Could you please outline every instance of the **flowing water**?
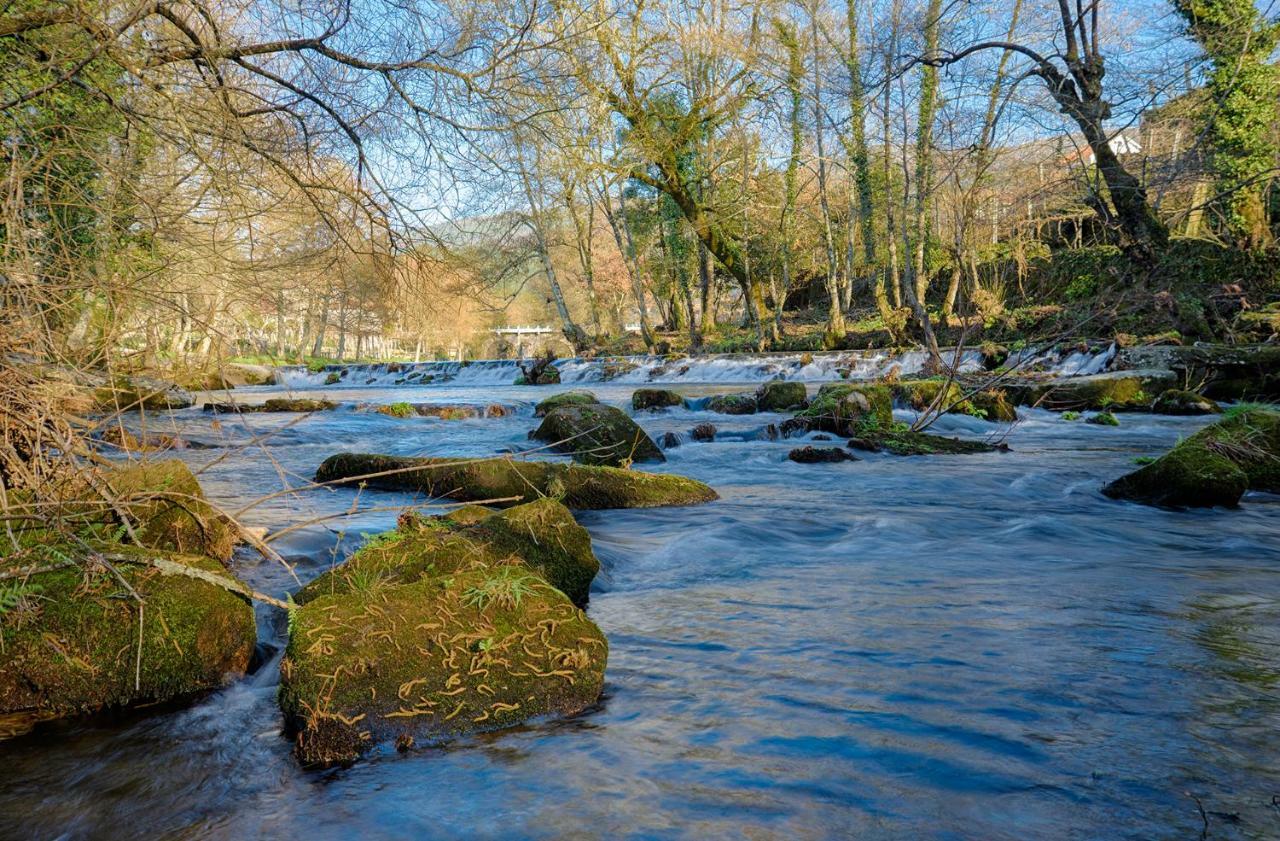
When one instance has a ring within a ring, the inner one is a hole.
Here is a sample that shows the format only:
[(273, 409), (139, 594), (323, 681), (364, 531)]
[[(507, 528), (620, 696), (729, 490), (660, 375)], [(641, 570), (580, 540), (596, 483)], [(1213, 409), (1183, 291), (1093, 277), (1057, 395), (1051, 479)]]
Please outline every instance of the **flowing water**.
[[(611, 640), (606, 692), (598, 707), (573, 719), (542, 721), (405, 755), (385, 751), (346, 769), (304, 773), (292, 759), (274, 700), (282, 617), (259, 610), (266, 661), (253, 675), (188, 707), (55, 726), (0, 746), (1, 837), (334, 838), (1198, 838), (1260, 839), (1280, 837), (1279, 791), (1280, 499), (1256, 495), (1235, 511), (1174, 512), (1109, 501), (1098, 487), (1203, 425), (1203, 419), (1123, 415), (1118, 429), (1070, 422), (1036, 409), (1009, 433), (1010, 453), (915, 458), (869, 455), (854, 463), (803, 466), (785, 460), (796, 441), (770, 442), (759, 431), (779, 415), (731, 417), (681, 409), (637, 418), (654, 435), (711, 420), (721, 431), (715, 443), (682, 443), (655, 469), (695, 476), (719, 490), (721, 501), (700, 507), (582, 513), (603, 566), (587, 610)], [(210, 496), (232, 510), (287, 484), (303, 485), (323, 458), (338, 450), (481, 456), (528, 447), (533, 402), (562, 387), (523, 388), (458, 380), (426, 386), (381, 384), (293, 392), (356, 402), (504, 403), (518, 409), (507, 417), (469, 420), (397, 419), (347, 408), (305, 417), (281, 415), (208, 416), (193, 408), (149, 421), (206, 443), (241, 444), (267, 436), (248, 448), (185, 451)], [(360, 535), (389, 528), (410, 495), (343, 489), (276, 497), (243, 513), (248, 524), (278, 529), (357, 506), (363, 513), (297, 528), (277, 544), (305, 580), (360, 543)], [(241, 554), (235, 571), (258, 589), (278, 594), (295, 586), (279, 566)], [(973, 438), (1010, 431), (974, 419), (947, 416), (934, 429)], [(633, 385), (593, 385), (606, 402), (627, 406)], [(681, 390), (692, 396), (733, 388), (682, 381)], [(234, 392), (249, 403), (280, 391), (275, 388)]]

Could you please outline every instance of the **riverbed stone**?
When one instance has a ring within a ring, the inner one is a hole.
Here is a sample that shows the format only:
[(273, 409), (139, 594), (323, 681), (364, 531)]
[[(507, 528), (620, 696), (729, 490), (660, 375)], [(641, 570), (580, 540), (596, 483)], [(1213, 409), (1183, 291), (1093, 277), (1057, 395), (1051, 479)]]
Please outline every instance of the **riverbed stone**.
[(714, 441), (717, 434), (717, 429), (713, 424), (707, 423), (700, 423), (693, 427), (690, 434), (693, 440), (704, 443)]
[[(211, 581), (232, 581), (224, 568), (213, 559), (96, 542), (90, 545), (116, 570), (89, 558), (81, 546), (64, 545), (46, 560), (78, 558), (80, 562), (6, 581), (11, 598), (0, 620), (0, 738), (21, 734), (39, 722), (111, 709), (186, 699), (216, 688), (245, 671), (257, 640), (253, 610), (245, 598)], [(31, 565), (29, 557), (0, 558), (0, 568)], [(163, 572), (147, 561), (156, 556), (172, 565)], [(140, 617), (138, 603), (120, 579), (146, 602)], [(179, 567), (207, 577), (199, 578), (173, 572)]]
[(713, 395), (705, 404), (708, 411), (724, 414), (735, 415), (755, 414), (758, 410), (758, 406), (754, 397), (746, 394)]
[(791, 381), (775, 380), (761, 384), (756, 393), (756, 402), (760, 412), (777, 412), (797, 410), (803, 408), (807, 402), (807, 392), (804, 383)]
[(838, 447), (818, 447), (807, 445), (803, 447), (792, 449), (788, 454), (788, 460), (802, 464), (835, 463), (850, 461), (858, 461), (857, 457), (845, 449)]
[(1194, 415), (1219, 414), (1223, 411), (1216, 401), (1191, 391), (1176, 389), (1169, 389), (1160, 394), (1153, 405), (1151, 411), (1157, 414), (1172, 415)]
[(543, 400), (536, 405), (534, 413), (535, 417), (543, 417), (554, 409), (570, 405), (592, 405), (600, 402), (591, 391), (575, 390), (554, 395)]
[(1007, 389), (1018, 404), (1034, 405), (1055, 411), (1072, 410), (1147, 411), (1158, 394), (1176, 385), (1177, 376), (1170, 370), (1125, 370), (1093, 375), (1014, 384)]
[(295, 412), (306, 413), (325, 411), (332, 411), (338, 408), (338, 403), (328, 400), (304, 398), (270, 398), (260, 404), (249, 404), (218, 402), (203, 403), (202, 411), (220, 414), (273, 413)]
[(1001, 447), (983, 442), (958, 439), (910, 430), (905, 424), (894, 424), (887, 428), (863, 425), (847, 443), (850, 448), (874, 452), (886, 452), (901, 456), (976, 454), (998, 451)]
[(292, 632), (282, 662), (279, 701), (300, 762), (311, 767), (350, 763), (376, 744), (395, 742), (401, 748), (466, 732), (507, 727), (544, 714), (576, 714), (596, 703), (602, 691), (609, 646), (600, 630), (569, 598), (519, 562), (454, 571), (397, 585), (373, 581), (358, 589), (322, 595), (296, 609), (291, 619)]
[(651, 388), (641, 388), (632, 393), (632, 409), (639, 411), (644, 410), (657, 411), (672, 407), (681, 406), (685, 403), (683, 396), (671, 390)]
[(665, 461), (662, 451), (644, 431), (624, 412), (614, 407), (601, 404), (561, 406), (547, 413), (539, 427), (530, 434), (533, 439), (549, 443), (555, 451), (570, 454), (575, 460), (585, 464), (613, 466), (617, 467), (645, 461)]
[(794, 419), (807, 430), (829, 432), (843, 436), (852, 435), (856, 429), (869, 424), (879, 428), (887, 428), (893, 423), (892, 408), (892, 394), (888, 386), (875, 384), (830, 383), (821, 387), (817, 395), (807, 408), (796, 414)]
[(138, 410), (162, 411), (187, 408), (195, 404), (190, 392), (171, 382), (152, 377), (116, 375), (95, 389), (94, 395), (98, 411), (108, 412)]
[(434, 518), (412, 513), (401, 517), (396, 530), (374, 537), (344, 563), (316, 578), (294, 597), (301, 604), (325, 594), (348, 592), (373, 585), (390, 585), (408, 583), (429, 576), (443, 575), (481, 567), (496, 567), (517, 560), (540, 574), (546, 581), (566, 595), (575, 605), (585, 606), (592, 581), (599, 570), (599, 563), (592, 550), (590, 537), (562, 504), (548, 497), (499, 511), (472, 504)]
[(1168, 507), (1235, 507), (1247, 489), (1280, 493), (1280, 413), (1263, 410), (1250, 410), (1231, 415), (1185, 439), (1155, 461), (1104, 486), (1103, 493), (1109, 497)]
[[(321, 464), (315, 476), (316, 482), (356, 483), (387, 490), (409, 490), (458, 501), (504, 500), (501, 504), (533, 501), (546, 495), (555, 498), (572, 509), (644, 508), (705, 503), (719, 498), (713, 489), (700, 482), (680, 476), (607, 467), (542, 461), (520, 461), (504, 458), (478, 459), (422, 458), (367, 454), (343, 453), (331, 456)], [(364, 480), (356, 477), (389, 471), (398, 471)]]

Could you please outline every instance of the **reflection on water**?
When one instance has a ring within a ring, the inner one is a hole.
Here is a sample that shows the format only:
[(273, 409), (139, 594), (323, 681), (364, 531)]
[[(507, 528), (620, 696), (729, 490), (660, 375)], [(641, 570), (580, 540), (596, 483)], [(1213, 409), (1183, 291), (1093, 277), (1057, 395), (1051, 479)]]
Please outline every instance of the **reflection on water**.
[[(1117, 428), (1067, 423), (1037, 410), (1011, 434), (1013, 453), (908, 459), (870, 455), (856, 463), (799, 466), (784, 459), (793, 442), (769, 442), (752, 435), (780, 415), (733, 417), (678, 410), (638, 417), (649, 433), (683, 432), (708, 419), (726, 433), (711, 444), (684, 443), (658, 468), (699, 478), (720, 490), (722, 502), (695, 508), (583, 513), (603, 565), (588, 611), (611, 639), (607, 694), (597, 709), (571, 720), (538, 722), (406, 756), (378, 755), (349, 769), (316, 774), (298, 771), (279, 732), (273, 661), (249, 678), (187, 709), (60, 726), (0, 746), (0, 837), (431, 837), (946, 838), (1193, 838), (1202, 830), (1192, 793), (1210, 813), (1211, 839), (1279, 837), (1280, 754), (1275, 749), (1280, 510), (1274, 497), (1254, 497), (1240, 511), (1172, 512), (1108, 501), (1097, 490), (1141, 455), (1157, 454), (1203, 421), (1128, 415)], [(209, 443), (245, 443), (274, 429), (262, 447), (186, 452), (212, 497), (233, 510), (283, 484), (304, 485), (320, 460), (339, 449), (418, 454), (484, 455), (527, 447), (533, 403), (553, 389), (452, 386), (342, 390), (343, 401), (503, 402), (520, 408), (508, 418), (448, 421), (339, 410), (288, 424), (289, 415), (206, 416), (190, 410), (150, 422)], [(354, 518), (324, 520), (290, 533), (278, 547), (310, 578), (368, 533), (388, 528), (412, 496), (341, 489), (278, 497), (244, 512), (247, 523), (275, 529), (360, 506)], [(279, 594), (295, 586), (285, 570), (244, 554), (237, 571), (258, 589)], [(947, 417), (934, 431), (979, 437), (993, 428), (968, 418)], [(631, 387), (607, 384), (596, 393), (624, 406)], [(261, 614), (264, 639), (280, 644), (279, 619)]]

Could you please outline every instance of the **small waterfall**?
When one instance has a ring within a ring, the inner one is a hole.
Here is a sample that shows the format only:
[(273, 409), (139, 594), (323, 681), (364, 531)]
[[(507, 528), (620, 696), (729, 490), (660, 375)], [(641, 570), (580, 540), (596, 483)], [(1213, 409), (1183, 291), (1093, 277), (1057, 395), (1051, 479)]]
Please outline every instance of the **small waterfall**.
[[(820, 382), (875, 379), (896, 371), (902, 377), (921, 373), (929, 356), (924, 350), (897, 351), (873, 350), (800, 353), (722, 354), (683, 358), (644, 355), (587, 359), (569, 357), (556, 362), (563, 384), (610, 382), (629, 384), (724, 383), (754, 383), (774, 379)], [(278, 384), (293, 388), (436, 385), (512, 386), (521, 373), (515, 360), (479, 360), (475, 361), (433, 361), (416, 363), (334, 364), (315, 372), (303, 366), (283, 366), (276, 371)], [(1044, 371), (1063, 376), (1099, 373), (1106, 368), (1116, 353), (1114, 345), (1101, 352), (1028, 348), (1011, 355), (1007, 364), (1021, 371)], [(965, 349), (959, 355), (960, 372), (982, 371), (984, 358), (977, 349)], [(955, 350), (943, 350), (945, 358), (952, 359)]]

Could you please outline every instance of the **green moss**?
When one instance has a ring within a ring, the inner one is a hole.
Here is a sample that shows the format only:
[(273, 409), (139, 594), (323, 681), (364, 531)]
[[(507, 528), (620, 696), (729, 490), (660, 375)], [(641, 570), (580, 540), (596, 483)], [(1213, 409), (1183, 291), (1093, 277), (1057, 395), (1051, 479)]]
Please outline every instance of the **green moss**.
[(552, 410), (563, 406), (574, 405), (588, 405), (600, 403), (594, 394), (588, 391), (567, 391), (547, 398), (536, 405), (535, 410), (535, 417), (542, 417)]
[(1111, 412), (1103, 411), (1095, 414), (1087, 418), (1086, 422), (1090, 424), (1112, 426), (1120, 426), (1119, 422), (1115, 415)]
[(755, 414), (758, 408), (755, 398), (750, 395), (742, 394), (715, 395), (706, 402), (706, 409), (712, 412), (733, 415)]
[(172, 383), (148, 377), (115, 376), (105, 385), (96, 389), (94, 395), (99, 410), (111, 412), (119, 410), (142, 410), (159, 411), (186, 408), (192, 406), (194, 401), (188, 392)]
[(1080, 412), (1074, 411), (1066, 411), (1061, 414), (1061, 419), (1064, 421), (1074, 421), (1079, 420), (1082, 416)]
[(371, 539), (339, 567), (320, 576), (294, 597), (302, 604), (320, 595), (357, 590), (363, 581), (385, 586), (406, 583), (428, 576), (453, 573), (461, 570), (515, 563), (530, 567), (579, 606), (586, 603), (591, 583), (600, 567), (592, 551), (590, 537), (564, 506), (554, 500), (544, 499), (497, 512), (474, 505), (437, 518), (404, 517), (398, 529)]
[(376, 408), (378, 412), (395, 418), (406, 418), (414, 416), (416, 413), (414, 407), (407, 402), (397, 402), (385, 405)]
[(645, 388), (636, 390), (632, 395), (632, 405), (635, 410), (655, 410), (684, 405), (684, 399), (681, 395), (673, 391), (662, 389)]
[(868, 417), (857, 425), (848, 444), (852, 448), (875, 452), (886, 451), (892, 454), (904, 456), (947, 454), (975, 454), (995, 451), (997, 447), (983, 442), (967, 441), (914, 431), (906, 424), (894, 422), (882, 425), (876, 417)]
[(324, 380), (324, 385), (334, 385), (340, 383), (342, 378), (338, 372), (334, 371), (329, 373)]
[(1222, 412), (1221, 407), (1213, 400), (1193, 392), (1176, 389), (1168, 389), (1159, 395), (1152, 407), (1151, 411), (1158, 414), (1173, 415), (1188, 415), (1217, 414)]
[(1250, 411), (1219, 421), (1184, 440), (1159, 459), (1106, 485), (1102, 492), (1110, 497), (1172, 507), (1191, 507), (1236, 506), (1246, 489), (1280, 492), (1280, 414), (1266, 411)]
[(804, 383), (776, 380), (763, 383), (756, 392), (756, 402), (760, 412), (779, 412), (803, 408), (807, 401), (807, 392)]
[(817, 395), (807, 408), (796, 414), (795, 418), (805, 423), (810, 430), (819, 430), (841, 435), (849, 435), (866, 422), (871, 421), (879, 428), (888, 429), (893, 425), (892, 406), (892, 392), (888, 386), (866, 384), (830, 383), (822, 386)]
[(304, 764), (321, 765), (350, 762), (375, 743), (394, 740), (400, 745), (456, 733), (509, 726), (538, 715), (576, 713), (596, 702), (602, 692), (608, 645), (598, 628), (559, 591), (537, 578), (502, 567), (464, 570), (387, 588), (370, 598), (344, 592), (320, 597), (295, 611), (292, 634), (281, 667), (280, 701), (289, 729), (297, 735), (296, 752)]
[[(138, 535), (144, 545), (154, 549), (189, 554), (199, 554), (226, 561), (238, 540), (238, 531), (208, 503), (196, 478), (182, 461), (172, 459), (139, 463), (107, 472), (102, 478), (133, 522)], [(99, 505), (85, 508), (85, 522), (98, 536), (106, 537), (119, 529), (114, 513), (105, 510)], [(96, 495), (82, 485), (77, 484), (62, 491), (64, 497), (94, 499)]]
[[(76, 566), (33, 575), (25, 582), (31, 591), (25, 603), (0, 615), (0, 736), (18, 733), (40, 720), (66, 717), (107, 708), (159, 702), (188, 696), (220, 686), (226, 675), (244, 672), (257, 639), (252, 608), (244, 599), (214, 584), (119, 559), (151, 557), (152, 551), (130, 547), (109, 546), (117, 571), (144, 600), (139, 661), (139, 604), (105, 567)], [(216, 561), (194, 556), (168, 555), (164, 558), (223, 577), (228, 575)]]
[(601, 404), (562, 406), (552, 410), (544, 418), (541, 424), (531, 435), (533, 439), (549, 443), (556, 452), (570, 453), (575, 460), (587, 464), (615, 466), (625, 466), (638, 461), (665, 461), (665, 456), (648, 435), (629, 417), (619, 409)]
[[(317, 482), (339, 482), (350, 479), (375, 488), (418, 491), (430, 496), (464, 501), (509, 499), (528, 503), (547, 495), (574, 509), (642, 508), (703, 503), (719, 498), (707, 485), (684, 477), (607, 467), (537, 461), (519, 461), (503, 458), (472, 460), (417, 458), (345, 453), (329, 457), (318, 469), (315, 478)], [(351, 478), (386, 471), (404, 471), (365, 480)]]
[(1066, 378), (1046, 382), (1032, 383), (1009, 389), (1011, 394), (1016, 394), (1019, 402), (1057, 411), (1107, 410), (1111, 411), (1134, 410), (1145, 411), (1151, 406), (1153, 396), (1174, 385), (1175, 377), (1171, 371), (1122, 371), (1096, 375)]

